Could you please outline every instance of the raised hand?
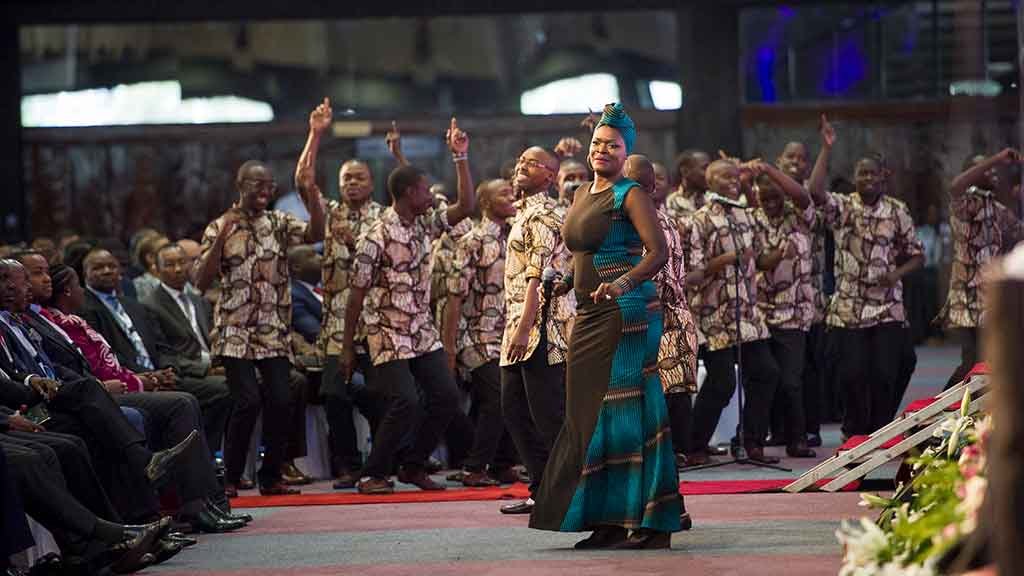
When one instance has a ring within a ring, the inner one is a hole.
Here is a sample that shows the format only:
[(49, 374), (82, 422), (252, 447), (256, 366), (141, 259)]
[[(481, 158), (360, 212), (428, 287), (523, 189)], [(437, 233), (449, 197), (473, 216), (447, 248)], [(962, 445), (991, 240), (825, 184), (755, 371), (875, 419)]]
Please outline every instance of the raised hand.
[(828, 148), (832, 148), (836, 139), (836, 134), (834, 128), (827, 118), (825, 114), (822, 114), (820, 118), (819, 130), (822, 140), (823, 145)]
[(588, 115), (580, 122), (580, 126), (588, 131), (592, 133), (595, 129), (597, 123), (599, 119), (591, 110)]
[(322, 134), (325, 130), (331, 126), (333, 114), (329, 98), (325, 97), (322, 103), (317, 106), (311, 113), (309, 119), (310, 130), (318, 134)]
[(396, 121), (392, 121), (391, 128), (385, 135), (385, 141), (389, 151), (394, 157), (398, 158), (403, 156), (401, 148), (401, 135)]
[(449, 148), (453, 155), (460, 155), (468, 153), (469, 139), (466, 133), (457, 126), (456, 118), (453, 116), (451, 119), (450, 126), (446, 133), (446, 138)]
[(1019, 151), (1012, 148), (1006, 148), (996, 154), (996, 157), (1000, 163), (1007, 165), (1024, 162), (1024, 159)]
[(577, 154), (583, 149), (583, 145), (578, 139), (570, 137), (566, 137), (561, 139), (555, 147), (554, 152), (562, 159), (574, 157)]

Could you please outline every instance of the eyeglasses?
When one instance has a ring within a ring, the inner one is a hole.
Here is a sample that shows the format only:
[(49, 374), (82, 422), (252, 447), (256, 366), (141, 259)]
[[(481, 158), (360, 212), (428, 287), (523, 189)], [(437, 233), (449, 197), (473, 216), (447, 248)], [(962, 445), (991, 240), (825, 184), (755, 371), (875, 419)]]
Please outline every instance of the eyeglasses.
[(277, 189), (277, 184), (272, 180), (265, 180), (253, 178), (243, 178), (242, 181), (244, 185), (253, 190), (267, 190), (272, 192)]

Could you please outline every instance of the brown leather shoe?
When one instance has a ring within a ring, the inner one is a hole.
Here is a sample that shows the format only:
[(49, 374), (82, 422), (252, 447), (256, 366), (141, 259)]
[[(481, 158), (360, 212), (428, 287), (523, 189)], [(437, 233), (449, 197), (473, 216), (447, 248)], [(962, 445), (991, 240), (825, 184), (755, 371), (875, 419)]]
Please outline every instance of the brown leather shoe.
[(310, 484), (314, 481), (295, 466), (293, 462), (289, 462), (281, 466), (282, 480), (284, 484), (292, 486), (299, 485), (305, 485)]
[(356, 486), (359, 479), (358, 475), (348, 470), (341, 470), (333, 484), (333, 488), (337, 490), (342, 489), (350, 489)]
[(762, 447), (758, 446), (747, 446), (746, 448), (748, 459), (757, 462), (768, 464), (777, 464), (781, 461), (779, 458), (765, 455)]
[(250, 480), (242, 478), (238, 483), (236, 487), (240, 490), (251, 490), (257, 488), (254, 482)]
[(789, 457), (798, 458), (812, 458), (816, 457), (815, 451), (809, 448), (806, 442), (798, 442), (797, 444), (786, 447), (786, 453)]
[(484, 472), (472, 472), (468, 471), (464, 473), (462, 480), (463, 485), (470, 487), (492, 487), (500, 485), (499, 481), (489, 476)]
[(507, 468), (503, 470), (490, 470), (489, 475), (501, 484), (512, 484), (522, 481), (519, 472), (514, 468)]
[(370, 477), (361, 480), (357, 483), (356, 487), (359, 494), (373, 495), (376, 494), (392, 494), (394, 489), (387, 479)]
[(398, 481), (405, 483), (414, 485), (425, 491), (439, 491), (447, 489), (444, 485), (439, 484), (430, 478), (424, 469), (410, 469), (402, 466), (397, 475)]
[(713, 462), (712, 458), (704, 451), (697, 451), (685, 455), (685, 467), (688, 468), (708, 464)]
[(614, 549), (622, 550), (631, 549), (667, 549), (671, 547), (671, 533), (642, 528), (632, 532), (628, 539), (611, 546)]
[(224, 488), (225, 496), (230, 499), (238, 497), (238, 487), (234, 484), (226, 483)]

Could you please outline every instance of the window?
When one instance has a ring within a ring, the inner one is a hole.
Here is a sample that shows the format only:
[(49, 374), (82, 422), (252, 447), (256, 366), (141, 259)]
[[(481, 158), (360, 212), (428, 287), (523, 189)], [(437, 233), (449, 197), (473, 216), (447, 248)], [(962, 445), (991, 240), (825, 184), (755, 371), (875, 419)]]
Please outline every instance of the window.
[(655, 110), (676, 110), (682, 108), (683, 100), (682, 88), (680, 84), (676, 82), (656, 80), (650, 82), (648, 87)]
[(524, 92), (519, 100), (522, 114), (536, 114), (540, 115), (566, 113), (585, 113), (589, 111), (600, 111), (604, 105), (613, 102), (618, 102), (620, 98), (618, 82), (613, 75), (605, 73), (594, 73), (554, 81)]

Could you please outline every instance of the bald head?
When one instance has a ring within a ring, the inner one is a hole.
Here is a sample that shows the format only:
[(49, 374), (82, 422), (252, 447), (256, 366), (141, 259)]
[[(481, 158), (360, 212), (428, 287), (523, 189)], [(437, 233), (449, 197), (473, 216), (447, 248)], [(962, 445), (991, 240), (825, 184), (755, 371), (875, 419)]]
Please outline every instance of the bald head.
[(624, 169), (624, 176), (635, 181), (649, 194), (653, 194), (655, 190), (655, 174), (652, 162), (644, 155), (635, 154), (627, 157)]

